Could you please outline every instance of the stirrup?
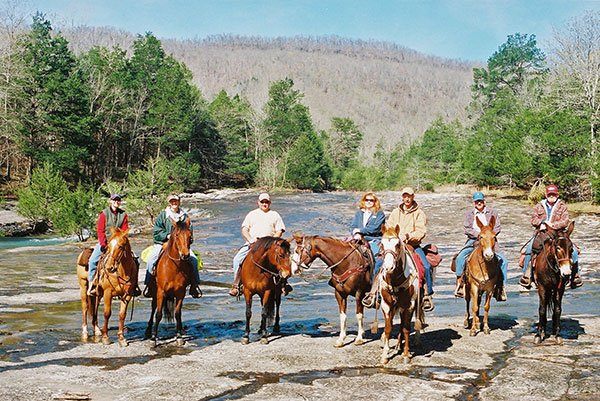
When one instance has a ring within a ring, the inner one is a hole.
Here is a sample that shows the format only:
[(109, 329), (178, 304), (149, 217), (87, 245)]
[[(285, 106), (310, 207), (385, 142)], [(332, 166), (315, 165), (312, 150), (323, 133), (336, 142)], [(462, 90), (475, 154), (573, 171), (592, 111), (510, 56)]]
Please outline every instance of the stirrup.
[(462, 278), (458, 278), (457, 285), (454, 292), (454, 296), (458, 298), (464, 298), (465, 294), (464, 293), (464, 284), (462, 280)]
[(570, 285), (571, 289), (579, 288), (580, 287), (583, 285), (583, 282), (580, 276), (578, 275), (576, 275), (571, 281)]
[(430, 295), (426, 295), (423, 299), (423, 311), (426, 312), (430, 312), (434, 310), (434, 306), (433, 301)]
[(528, 289), (532, 289), (532, 285), (530, 277), (524, 275), (520, 277), (519, 283), (520, 285)]
[(97, 283), (94, 283), (93, 279), (92, 281), (89, 285), (87, 293), (87, 296), (93, 296), (97, 295)]
[(238, 286), (234, 284), (230, 290), (228, 291), (229, 295), (234, 296), (236, 297), (240, 295), (240, 292)]
[(282, 291), (283, 295), (286, 296), (293, 291), (293, 288), (287, 283), (283, 286)]
[(147, 298), (152, 298), (153, 296), (153, 290), (152, 290), (150, 285), (146, 285), (145, 289), (143, 291), (143, 296)]
[(142, 295), (142, 292), (138, 285), (136, 284), (134, 288), (133, 296), (136, 297), (140, 297), (138, 296)]
[(379, 299), (380, 295), (377, 293), (375, 294), (367, 293), (363, 299), (362, 300), (362, 305), (367, 308), (373, 308), (378, 309), (380, 303)]
[(198, 285), (194, 284), (193, 283), (190, 287), (189, 293), (192, 298), (199, 298), (203, 295), (201, 290)]

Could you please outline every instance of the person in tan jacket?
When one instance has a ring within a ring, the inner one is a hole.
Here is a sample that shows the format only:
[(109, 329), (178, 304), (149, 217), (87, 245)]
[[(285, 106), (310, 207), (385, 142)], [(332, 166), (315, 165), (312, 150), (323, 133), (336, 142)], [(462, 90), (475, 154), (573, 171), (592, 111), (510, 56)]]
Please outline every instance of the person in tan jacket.
[[(405, 187), (402, 191), (402, 203), (393, 210), (386, 222), (386, 226), (394, 227), (398, 225), (400, 229), (400, 239), (413, 247), (420, 258), (425, 269), (425, 276), (427, 284), (427, 292), (423, 300), (425, 311), (432, 311), (434, 307), (431, 295), (433, 294), (431, 272), (431, 266), (427, 260), (424, 252), (420, 245), (427, 232), (426, 226), (427, 222), (426, 214), (418, 205), (414, 198), (414, 190), (410, 187)], [(375, 293), (377, 289), (377, 280), (374, 278), (371, 290), (363, 300), (363, 305), (367, 307), (373, 307), (375, 304)]]

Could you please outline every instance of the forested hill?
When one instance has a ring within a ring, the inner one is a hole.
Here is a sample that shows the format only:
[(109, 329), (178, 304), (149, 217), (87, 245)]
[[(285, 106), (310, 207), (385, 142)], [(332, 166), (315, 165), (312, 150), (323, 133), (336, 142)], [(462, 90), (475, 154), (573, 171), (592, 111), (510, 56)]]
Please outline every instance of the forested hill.
[[(165, 51), (184, 63), (193, 72), (193, 82), (210, 102), (224, 88), (229, 95), (239, 94), (247, 98), (256, 110), (260, 110), (268, 98), (268, 90), (271, 83), (286, 77), (293, 78), (295, 88), (304, 93), (303, 103), (308, 106), (317, 129), (328, 129), (334, 116), (352, 118), (359, 126), (364, 135), (362, 150), (371, 153), (379, 140), (383, 137), (388, 151), (401, 140), (410, 141), (420, 137), (436, 117), (441, 116), (443, 120), (464, 119), (466, 106), (471, 99), (472, 71), (474, 64), (424, 55), (412, 50), (389, 43), (360, 41), (334, 37), (259, 38), (255, 37), (218, 36), (196, 40), (161, 40)], [(76, 53), (84, 52), (96, 45), (110, 48), (117, 44), (131, 54), (136, 35), (108, 28), (80, 27), (61, 31)]]

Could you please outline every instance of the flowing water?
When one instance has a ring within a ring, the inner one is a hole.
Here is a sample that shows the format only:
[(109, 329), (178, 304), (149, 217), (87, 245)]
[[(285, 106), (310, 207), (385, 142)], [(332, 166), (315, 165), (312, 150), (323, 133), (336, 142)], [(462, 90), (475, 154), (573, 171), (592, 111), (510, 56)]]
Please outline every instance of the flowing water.
[[(0, 240), (0, 359), (7, 361), (26, 355), (63, 350), (77, 345), (80, 337), (81, 311), (75, 265), (77, 255), (84, 245), (47, 239)], [(186, 297), (183, 310), (183, 318), (189, 345), (184, 351), (173, 349), (164, 352), (184, 352), (229, 338), (238, 340), (244, 331), (245, 303), (226, 295), (232, 278), (231, 259), (243, 241), (239, 227), (247, 212), (256, 207), (256, 193), (231, 194), (225, 199), (184, 199), (183, 206), (189, 209), (193, 220), (195, 241), (192, 248), (200, 253), (205, 267), (201, 274), (204, 296), (197, 300)], [(464, 241), (462, 226), (464, 212), (473, 205), (468, 194), (417, 194), (416, 199), (428, 216), (428, 235), (424, 243), (435, 242), (444, 258), (436, 273), (433, 316), (456, 316), (461, 322), (466, 303), (453, 297), (455, 278), (449, 267), (452, 255), (459, 250)], [(291, 232), (342, 237), (348, 235), (349, 226), (361, 195), (354, 193), (296, 193), (272, 195), (272, 208), (281, 214), (287, 227), (285, 238), (291, 239)], [(339, 330), (339, 318), (333, 289), (326, 284), (330, 273), (315, 277), (325, 266), (316, 261), (302, 276), (290, 279), (295, 290), (282, 301), (282, 333), (333, 334)], [(517, 284), (521, 271), (517, 264), (520, 246), (529, 239), (532, 231), (529, 220), (530, 206), (512, 199), (488, 197), (487, 204), (499, 211), (503, 229), (498, 238), (502, 249), (509, 260), (508, 303), (492, 303), (491, 316), (537, 321), (538, 301), (536, 292), (521, 293)], [(563, 302), (563, 315), (574, 313), (598, 314), (599, 300), (600, 217), (592, 215), (571, 216), (576, 222), (573, 238), (581, 249), (580, 264), (585, 284), (578, 290), (567, 290)], [(127, 338), (134, 341), (142, 341), (150, 310), (150, 300), (141, 298), (135, 302), (133, 319), (126, 322)], [(401, 196), (397, 191), (379, 194), (386, 216), (400, 202)], [(133, 249), (138, 254), (152, 242), (149, 234), (131, 236)], [(252, 331), (257, 332), (260, 316), (259, 299), (254, 299)], [(114, 339), (118, 322), (117, 305), (114, 301), (109, 335)], [(353, 299), (349, 304), (348, 323), (350, 333), (356, 330)], [(168, 337), (174, 336), (174, 325), (163, 322), (158, 335)], [(367, 324), (373, 319), (374, 311), (368, 310), (365, 315)], [(114, 361), (115, 367), (134, 361)]]

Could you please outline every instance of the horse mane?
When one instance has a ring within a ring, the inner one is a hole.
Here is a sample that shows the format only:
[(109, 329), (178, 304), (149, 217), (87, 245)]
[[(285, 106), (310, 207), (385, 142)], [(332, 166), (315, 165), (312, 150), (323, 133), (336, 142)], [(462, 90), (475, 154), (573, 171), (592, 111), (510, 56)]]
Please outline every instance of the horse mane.
[(285, 251), (290, 252), (290, 243), (286, 240), (282, 238), (276, 237), (263, 237), (258, 239), (252, 246), (251, 250), (256, 252), (261, 251), (265, 252), (274, 244), (281, 246)]

